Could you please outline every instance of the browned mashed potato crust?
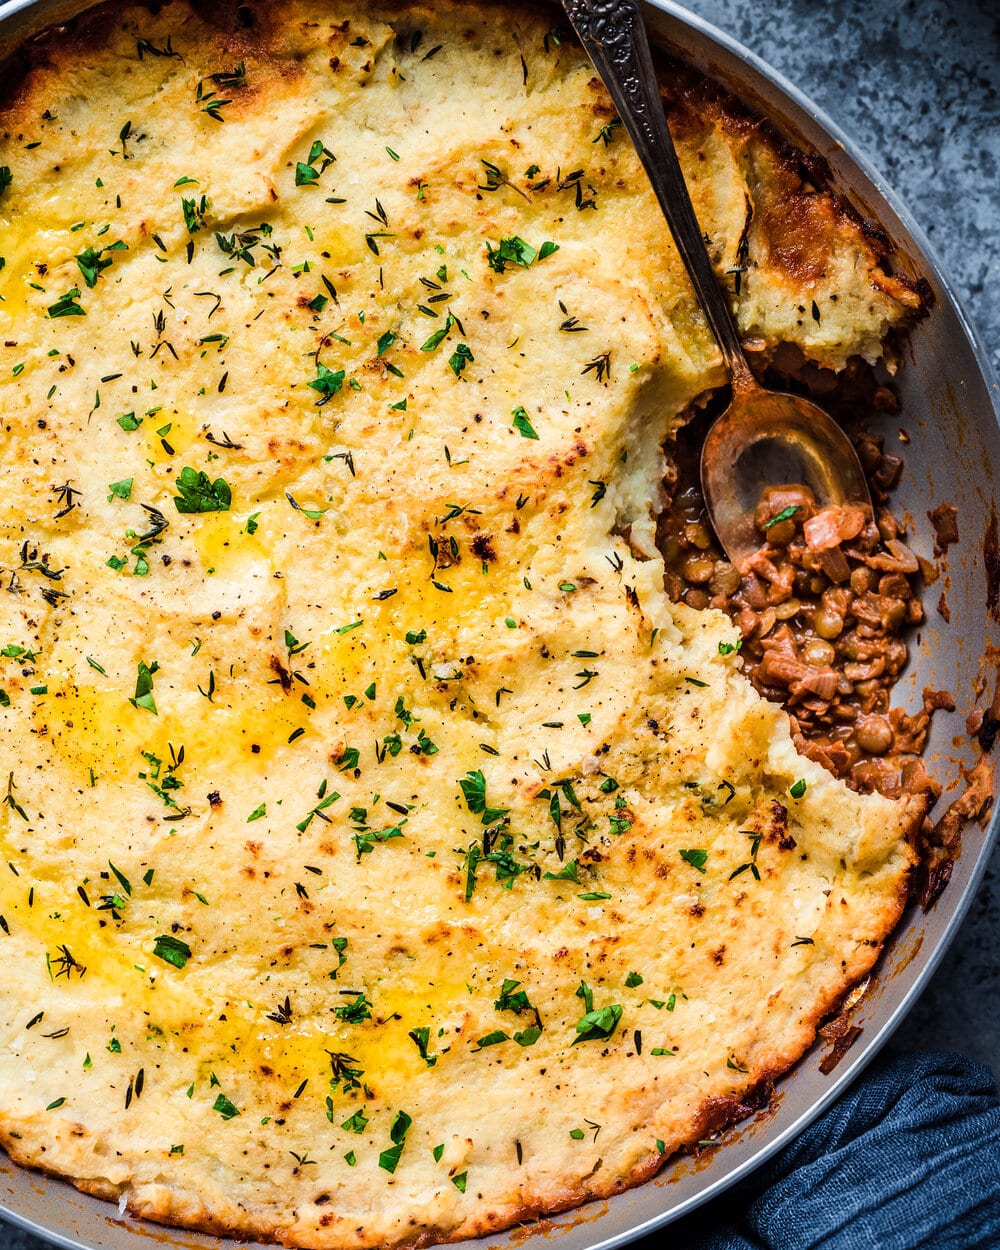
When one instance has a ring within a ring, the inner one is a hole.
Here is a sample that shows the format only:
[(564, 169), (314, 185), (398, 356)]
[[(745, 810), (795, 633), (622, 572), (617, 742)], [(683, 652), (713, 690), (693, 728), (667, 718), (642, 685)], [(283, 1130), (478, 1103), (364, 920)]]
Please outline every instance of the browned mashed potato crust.
[[(8, 779), (1, 811), (0, 1139), (15, 1161), (47, 1169), (154, 1220), (302, 1247), (421, 1245), (475, 1235), (620, 1191), (653, 1175), (668, 1157), (737, 1117), (811, 1045), (818, 1023), (872, 966), (907, 897), (920, 800), (854, 793), (792, 747), (787, 719), (743, 678), (730, 621), (668, 601), (654, 539), (665, 438), (724, 374), (634, 156), (590, 67), (549, 10), (492, 5), (186, 4), (101, 8), (15, 54), (1, 111), (0, 320), (5, 517), (0, 537), (0, 773)], [(880, 240), (819, 184), (819, 172), (713, 87), (680, 68), (664, 79), (672, 126), (719, 271), (743, 275), (734, 302), (751, 349), (835, 371), (869, 360), (922, 309), (919, 289), (887, 271)]]

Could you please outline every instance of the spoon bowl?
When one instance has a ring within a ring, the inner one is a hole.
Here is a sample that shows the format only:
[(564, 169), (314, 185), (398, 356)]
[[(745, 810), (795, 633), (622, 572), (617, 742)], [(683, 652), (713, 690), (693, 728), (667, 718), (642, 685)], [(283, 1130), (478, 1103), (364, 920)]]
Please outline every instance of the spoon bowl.
[(701, 452), (701, 482), (705, 501), (717, 535), (731, 562), (738, 568), (765, 542), (754, 522), (754, 512), (766, 487), (799, 484), (810, 488), (819, 506), (857, 504), (870, 509), (871, 503), (864, 472), (851, 442), (831, 417), (816, 405), (794, 395), (769, 391), (755, 385), (734, 387), (733, 402), (711, 427)]
[(563, 8), (610, 94), (651, 183), (703, 311), (729, 371), (733, 394), (730, 406), (711, 429), (701, 452), (701, 478), (708, 512), (721, 545), (737, 568), (764, 543), (753, 523), (753, 513), (765, 487), (800, 484), (811, 488), (818, 508), (850, 502), (872, 508), (865, 477), (849, 439), (823, 410), (805, 400), (761, 388), (750, 370), (729, 301), (714, 273), (666, 122), (652, 58), (637, 0), (563, 0)]

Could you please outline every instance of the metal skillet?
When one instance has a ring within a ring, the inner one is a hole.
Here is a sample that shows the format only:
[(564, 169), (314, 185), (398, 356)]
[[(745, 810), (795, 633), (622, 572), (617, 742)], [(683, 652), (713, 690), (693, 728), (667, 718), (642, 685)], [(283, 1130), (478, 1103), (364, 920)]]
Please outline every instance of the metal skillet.
[[(916, 709), (923, 686), (950, 690), (959, 708), (954, 716), (938, 714), (928, 751), (927, 767), (947, 788), (937, 812), (954, 796), (959, 763), (974, 763), (974, 747), (953, 748), (982, 676), (991, 694), (995, 675), (982, 667), (988, 644), (1000, 642), (1000, 626), (988, 613), (982, 539), (998, 509), (1000, 458), (1000, 405), (984, 349), (967, 322), (918, 227), (839, 130), (794, 89), (742, 47), (667, 0), (652, 0), (644, 15), (656, 46), (712, 75), (805, 150), (827, 161), (835, 185), (894, 241), (902, 268), (927, 277), (936, 301), (930, 316), (914, 330), (909, 358), (896, 380), (910, 439), (897, 507), (915, 518), (914, 547), (931, 557), (931, 529), (924, 519), (928, 509), (947, 499), (958, 506), (961, 538), (949, 564), (951, 626), (928, 624), (914, 648), (913, 666), (896, 689), (896, 700)], [(851, 1021), (864, 1032), (830, 1075), (820, 1069), (827, 1047), (816, 1046), (780, 1084), (774, 1109), (724, 1134), (723, 1145), (702, 1158), (671, 1163), (656, 1180), (609, 1201), (591, 1205), (533, 1227), (463, 1245), (466, 1250), (546, 1244), (564, 1250), (611, 1250), (665, 1225), (726, 1189), (791, 1139), (845, 1088), (887, 1039), (926, 984), (971, 901), (1000, 821), (999, 812), (987, 830), (969, 824), (951, 882), (928, 914), (909, 908)], [(16, 1223), (63, 1246), (106, 1250), (148, 1250), (150, 1243), (213, 1250), (236, 1250), (233, 1241), (146, 1224), (61, 1182), (18, 1168), (4, 1159), (0, 1161), (0, 1209)], [(12, 0), (0, 6), (0, 56), (30, 35), (87, 7), (81, 0)], [(895, 439), (898, 419), (881, 431)], [(1000, 758), (994, 764), (994, 785), (1000, 784)]]

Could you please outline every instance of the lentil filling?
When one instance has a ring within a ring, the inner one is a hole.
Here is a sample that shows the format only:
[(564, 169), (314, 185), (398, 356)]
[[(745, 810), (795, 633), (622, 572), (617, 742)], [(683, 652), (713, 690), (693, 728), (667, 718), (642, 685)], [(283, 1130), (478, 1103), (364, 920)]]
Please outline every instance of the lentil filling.
[(762, 696), (786, 706), (797, 747), (860, 791), (897, 795), (903, 789), (932, 789), (920, 761), (933, 708), (947, 705), (948, 696), (925, 691), (924, 708), (914, 716), (891, 706), (891, 692), (907, 661), (909, 634), (925, 619), (920, 594), (923, 579), (934, 570), (907, 546), (905, 529), (889, 507), (889, 497), (902, 472), (902, 459), (885, 451), (882, 438), (864, 432), (853, 438), (870, 486), (875, 512), (856, 506), (818, 508), (811, 491), (798, 483), (767, 488), (753, 514), (762, 546), (740, 569), (727, 560), (712, 529), (697, 476), (697, 453), (705, 421), (694, 421), (667, 450), (677, 475), (671, 500), (659, 519), (658, 541), (666, 563), (666, 593), (696, 609), (721, 608), (739, 626), (745, 673)]

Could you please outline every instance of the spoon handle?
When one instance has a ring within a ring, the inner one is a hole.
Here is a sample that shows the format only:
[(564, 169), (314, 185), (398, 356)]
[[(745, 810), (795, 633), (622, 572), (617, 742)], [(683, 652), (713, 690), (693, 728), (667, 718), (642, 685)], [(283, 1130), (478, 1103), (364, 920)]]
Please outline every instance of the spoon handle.
[(665, 119), (652, 58), (637, 0), (563, 0), (564, 10), (610, 94), (651, 183), (702, 308), (726, 362), (734, 388), (754, 382), (741, 346), (738, 329), (714, 273)]

